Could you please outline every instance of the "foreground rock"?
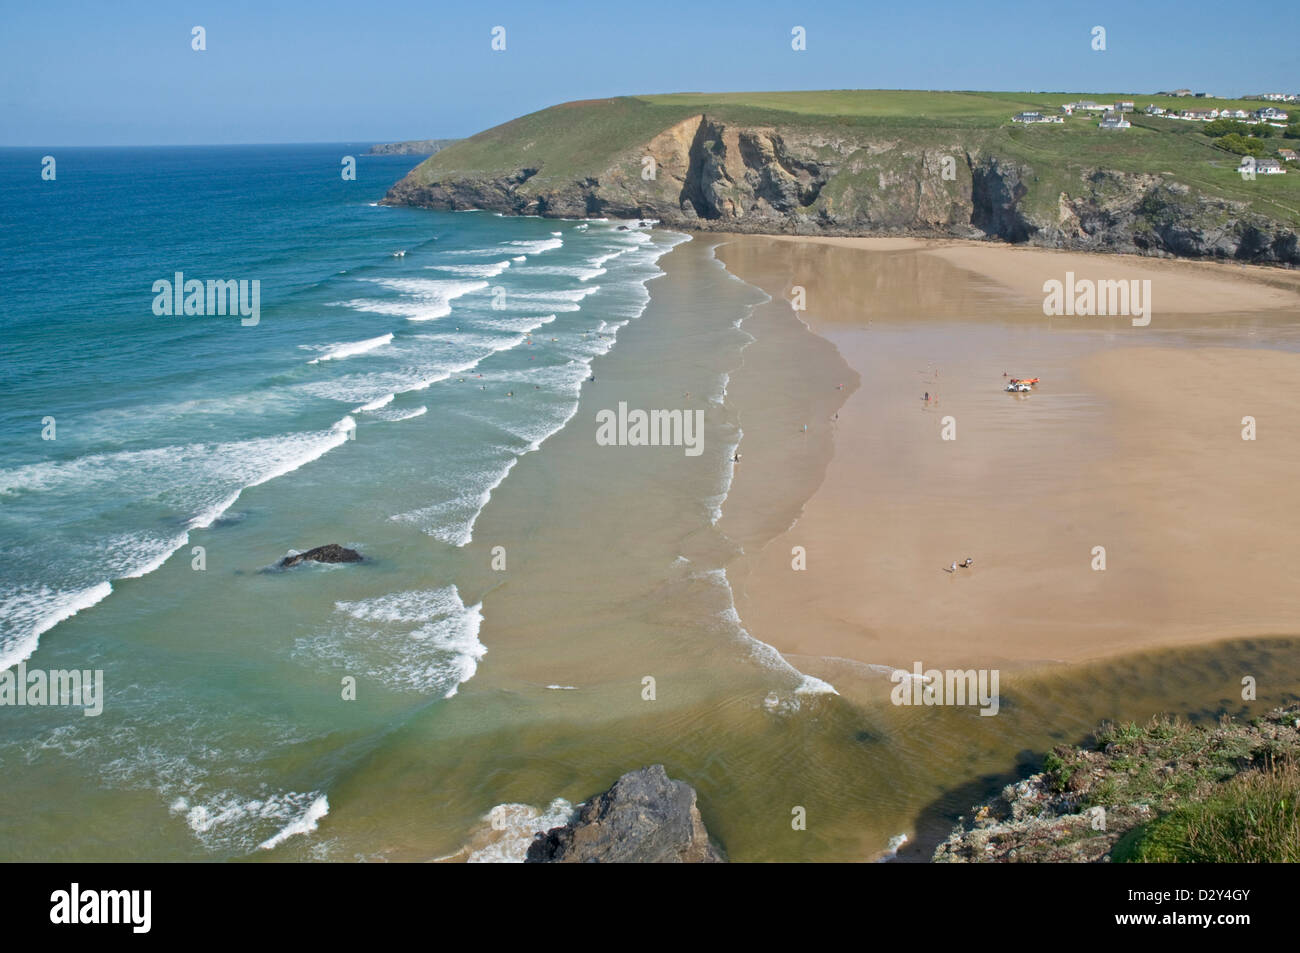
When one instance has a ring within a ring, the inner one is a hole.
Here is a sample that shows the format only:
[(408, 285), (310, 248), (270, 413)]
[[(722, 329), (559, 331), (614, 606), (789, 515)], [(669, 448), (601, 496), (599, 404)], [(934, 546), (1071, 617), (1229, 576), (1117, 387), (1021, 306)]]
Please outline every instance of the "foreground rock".
[(285, 557), (277, 565), (281, 568), (290, 568), (306, 561), (325, 563), (351, 563), (363, 561), (362, 555), (354, 550), (343, 547), (335, 543), (331, 543), (294, 555)]
[(622, 776), (609, 790), (595, 797), (582, 806), (576, 818), (568, 824), (537, 835), (528, 850), (526, 863), (724, 863), (722, 853), (710, 840), (696, 804), (696, 792), (686, 783), (669, 779), (662, 765), (654, 765)]
[[(1245, 723), (1224, 718), (1217, 725), (1197, 726), (1162, 717), (1141, 728), (1135, 724), (1102, 726), (1087, 747), (1058, 746), (1045, 759), (1045, 771), (1004, 788), (1000, 795), (968, 816), (934, 852), (933, 862), (1103, 862), (1136, 860), (1232, 862), (1281, 859), (1274, 844), (1234, 845), (1231, 830), (1237, 818), (1249, 816), (1257, 804), (1267, 804), (1284, 840), (1288, 830), (1300, 830), (1300, 817), (1293, 794), (1298, 780), (1293, 767), (1300, 758), (1300, 708), (1276, 709)], [(1188, 846), (1186, 839), (1169, 833), (1196, 827), (1200, 843)]]

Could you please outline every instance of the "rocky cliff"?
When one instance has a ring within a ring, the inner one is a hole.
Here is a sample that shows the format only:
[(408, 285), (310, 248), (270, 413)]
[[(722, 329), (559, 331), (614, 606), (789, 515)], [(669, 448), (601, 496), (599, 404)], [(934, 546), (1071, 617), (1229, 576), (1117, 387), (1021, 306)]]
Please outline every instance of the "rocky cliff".
[(1145, 725), (1104, 725), (1084, 747), (1059, 746), (1047, 756), (1044, 771), (1004, 788), (1001, 794), (963, 819), (933, 855), (934, 862), (1271, 862), (1300, 860), (1300, 706), (1273, 710), (1246, 723), (1223, 718), (1218, 724), (1200, 727), (1164, 717)]
[(853, 128), (750, 124), (696, 113), (645, 140), (629, 142), (610, 157), (553, 168), (544, 160), (486, 172), (440, 169), (426, 162), (390, 189), (384, 203), (453, 210), (475, 208), (521, 215), (655, 219), (665, 226), (688, 230), (823, 235), (904, 235), (997, 240), (1056, 248), (1161, 256), (1228, 259), (1293, 266), (1300, 264), (1300, 241), (1295, 226), (1270, 219), (1231, 197), (1201, 194), (1169, 173), (1134, 173), (1082, 166), (1067, 168), (1000, 152), (995, 136), (938, 128), (896, 134)]
[(432, 155), (457, 141), (453, 139), (431, 139), (427, 140), (414, 140), (372, 145), (365, 154), (370, 155)]

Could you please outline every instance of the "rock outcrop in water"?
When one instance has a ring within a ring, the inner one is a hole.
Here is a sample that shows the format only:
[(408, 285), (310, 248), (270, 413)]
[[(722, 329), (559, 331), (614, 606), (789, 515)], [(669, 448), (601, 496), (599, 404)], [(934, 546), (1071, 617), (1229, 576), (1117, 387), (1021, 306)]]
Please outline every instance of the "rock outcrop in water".
[(386, 155), (432, 155), (459, 140), (451, 139), (429, 139), (377, 144), (371, 146), (365, 154), (369, 156)]
[(711, 842), (696, 804), (696, 791), (684, 782), (669, 779), (662, 765), (654, 765), (624, 775), (607, 791), (585, 803), (572, 823), (538, 834), (529, 847), (526, 862), (535, 863), (710, 863), (725, 862), (720, 850)]
[[(553, 174), (543, 163), (493, 171), (444, 173), (423, 163), (390, 189), (383, 203), (451, 210), (477, 209), (542, 217), (654, 219), (669, 227), (688, 230), (811, 235), (898, 235), (1000, 240), (1059, 249), (1300, 265), (1300, 236), (1292, 225), (1269, 219), (1242, 202), (1195, 192), (1172, 172), (1139, 173), (1088, 166), (1066, 170), (999, 153), (997, 141), (942, 129), (911, 137), (853, 129), (828, 134), (824, 128), (738, 124), (702, 113), (683, 120), (644, 142), (631, 142), (609, 162)], [(640, 173), (653, 160), (655, 177), (648, 180)]]
[(363, 558), (361, 554), (354, 550), (346, 548), (336, 543), (331, 543), (300, 553), (286, 557), (277, 565), (281, 568), (290, 568), (307, 561), (333, 564), (361, 562)]

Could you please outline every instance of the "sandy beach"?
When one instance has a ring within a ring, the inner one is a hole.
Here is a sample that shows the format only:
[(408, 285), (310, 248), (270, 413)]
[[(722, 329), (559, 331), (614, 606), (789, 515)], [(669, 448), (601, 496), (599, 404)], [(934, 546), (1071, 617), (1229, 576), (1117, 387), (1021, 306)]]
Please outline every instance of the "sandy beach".
[[(1300, 395), (1300, 344), (1288, 324), (1300, 311), (1295, 275), (1256, 268), (1086, 255), (948, 242), (842, 239), (800, 240), (746, 236), (729, 239), (716, 252), (729, 269), (774, 297), (756, 313), (789, 324), (792, 287), (804, 287), (808, 309), (797, 316), (838, 349), (839, 373), (812, 368), (822, 391), (844, 401), (809, 424), (813, 434), (832, 433), (833, 453), (820, 484), (793, 525), (759, 548), (748, 547), (729, 568), (740, 614), (750, 633), (780, 649), (805, 671), (842, 681), (854, 664), (1023, 667), (1051, 661), (1077, 662), (1146, 649), (1242, 636), (1295, 634), (1300, 596), (1290, 583), (1290, 553), (1300, 527), (1300, 491), (1294, 481), (1300, 447), (1286, 408)], [(743, 370), (734, 387), (746, 439), (764, 452), (744, 457), (721, 528), (744, 523), (747, 503), (795, 479), (806, 435), (783, 418), (746, 405)], [(1154, 321), (1136, 328), (1124, 317), (1044, 317), (1042, 283), (1069, 270), (1084, 278), (1151, 279)], [(1043, 379), (1028, 395), (1005, 394), (1003, 374)], [(1242, 439), (1246, 417), (1255, 418), (1256, 440)], [(943, 571), (970, 556), (972, 568)], [(792, 567), (802, 546), (807, 569)]]

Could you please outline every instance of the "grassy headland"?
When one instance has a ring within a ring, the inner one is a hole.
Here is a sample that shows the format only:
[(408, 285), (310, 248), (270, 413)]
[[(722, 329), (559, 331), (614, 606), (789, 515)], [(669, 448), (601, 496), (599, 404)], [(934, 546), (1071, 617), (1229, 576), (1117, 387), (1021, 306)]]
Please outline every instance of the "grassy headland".
[[(839, 91), (647, 95), (566, 103), (521, 117), (449, 146), (416, 168), (390, 191), (387, 202), (442, 208), (476, 207), (521, 214), (655, 218), (673, 227), (798, 234), (907, 234), (1004, 239), (1057, 247), (1287, 263), (1300, 262), (1300, 168), (1247, 180), (1237, 171), (1240, 158), (1205, 132), (1206, 123), (1149, 116), (1141, 111), (1151, 103), (1166, 109), (1259, 109), (1260, 101), (1178, 98), (1119, 93)], [(1062, 105), (1084, 98), (1101, 104), (1132, 100), (1131, 129), (1099, 129), (1096, 113), (1077, 113), (1061, 123), (1025, 125), (1010, 122), (1022, 110), (1057, 115)], [(1300, 145), (1300, 125), (1270, 129), (1268, 149)]]

